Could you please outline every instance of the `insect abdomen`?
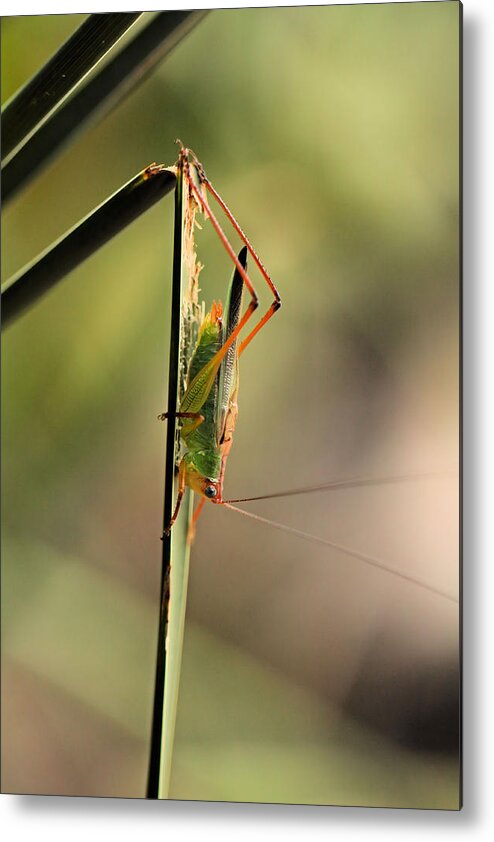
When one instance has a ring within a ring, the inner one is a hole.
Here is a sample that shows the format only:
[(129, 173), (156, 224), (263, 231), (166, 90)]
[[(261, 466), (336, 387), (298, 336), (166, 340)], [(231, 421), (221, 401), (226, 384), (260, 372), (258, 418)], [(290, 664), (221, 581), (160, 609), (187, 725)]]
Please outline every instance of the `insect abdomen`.
[(190, 363), (188, 375), (188, 386), (186, 394), (186, 400), (181, 407), (182, 411), (197, 411), (204, 417), (204, 421), (191, 433), (187, 433), (188, 425), (186, 421), (182, 428), (182, 436), (190, 452), (195, 451), (207, 451), (215, 448), (216, 420), (216, 412), (218, 396), (218, 386), (216, 377), (204, 400), (201, 400), (201, 394), (204, 390), (204, 385), (200, 379), (194, 384), (194, 380), (212, 359), (221, 346), (221, 323), (217, 317), (212, 322), (211, 313), (208, 313), (201, 327), (198, 341)]

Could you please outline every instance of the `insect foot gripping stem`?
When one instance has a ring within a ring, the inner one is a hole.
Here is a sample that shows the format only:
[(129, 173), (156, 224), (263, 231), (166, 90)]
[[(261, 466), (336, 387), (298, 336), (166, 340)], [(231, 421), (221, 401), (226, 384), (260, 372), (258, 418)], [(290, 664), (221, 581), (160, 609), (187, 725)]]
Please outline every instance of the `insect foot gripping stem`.
[(167, 412), (162, 413), (157, 416), (158, 420), (167, 420), (172, 417), (177, 418), (183, 418), (194, 419), (201, 423), (204, 421), (204, 417), (201, 413), (195, 412), (179, 412), (171, 413), (167, 411)]
[(165, 536), (169, 536), (172, 528), (178, 516), (183, 496), (185, 491), (186, 481), (186, 464), (184, 459), (182, 459), (179, 468), (179, 488), (175, 508), (169, 524), (164, 531), (161, 537), (163, 541)]
[(164, 529), (160, 538), (163, 541), (165, 538), (170, 536), (173, 524), (171, 521), (170, 523), (166, 529)]

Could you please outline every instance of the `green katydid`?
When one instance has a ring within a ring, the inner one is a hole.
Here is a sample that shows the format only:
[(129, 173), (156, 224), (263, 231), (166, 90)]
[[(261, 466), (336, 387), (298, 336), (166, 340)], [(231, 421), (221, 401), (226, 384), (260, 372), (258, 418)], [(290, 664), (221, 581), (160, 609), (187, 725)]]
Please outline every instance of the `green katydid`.
[[(400, 475), (337, 481), (265, 495), (223, 500), (223, 484), (227, 459), (231, 448), (238, 411), (238, 376), (239, 358), (250, 342), (281, 306), (280, 295), (253, 247), (234, 216), (206, 176), (202, 165), (192, 151), (182, 146), (177, 164), (186, 185), (189, 200), (210, 222), (235, 266), (224, 309), (221, 302), (215, 302), (201, 323), (197, 340), (188, 364), (187, 384), (176, 415), (180, 423), (180, 437), (186, 450), (180, 461), (178, 493), (175, 508), (166, 533), (170, 532), (177, 518), (186, 485), (202, 497), (193, 517), (189, 539), (193, 536), (196, 522), (207, 500), (302, 538), (328, 546), (455, 602), (456, 598), (423, 580), (394, 569), (376, 558), (336, 543), (269, 520), (236, 507), (234, 503), (266, 499), (359, 486), (419, 480), (435, 474)], [(273, 296), (273, 300), (267, 311), (240, 342), (239, 336), (258, 307), (258, 297), (247, 270), (247, 254), (252, 257)], [(208, 193), (214, 198), (244, 244), (238, 256), (229, 242), (208, 201)], [(242, 316), (242, 298), (245, 285), (250, 295), (250, 302)], [(168, 419), (169, 412), (158, 415), (159, 420)]]
[[(235, 265), (223, 317), (223, 304), (215, 302), (200, 326), (198, 341), (190, 361), (187, 378), (187, 388), (182, 398), (177, 416), (181, 421), (180, 436), (187, 450), (180, 463), (178, 497), (168, 530), (172, 528), (178, 514), (185, 487), (189, 487), (203, 498), (194, 517), (196, 521), (206, 499), (219, 504), (224, 504), (222, 493), (225, 468), (233, 437), (237, 415), (238, 371), (239, 357), (253, 338), (281, 306), (281, 300), (277, 290), (249, 241), (225, 204), (206, 177), (202, 166), (192, 152), (182, 147), (178, 161), (190, 198), (210, 220)], [(275, 298), (267, 312), (239, 344), (238, 337), (258, 306), (258, 298), (247, 272), (247, 252), (250, 252)], [(207, 200), (206, 189), (216, 199), (245, 244), (238, 257), (228, 241)], [(241, 315), (244, 284), (252, 297), (245, 312)], [(163, 420), (168, 417), (165, 413), (159, 416)]]
[[(177, 262), (182, 277), (188, 281), (183, 287), (180, 377), (181, 385), (178, 405), (174, 404), (173, 392), (169, 399), (175, 410), (158, 415), (159, 419), (176, 418), (183, 452), (178, 462), (178, 491), (174, 509), (169, 487), (166, 508), (167, 529), (164, 534), (169, 535), (178, 516), (186, 487), (201, 496), (189, 529), (188, 542), (192, 540), (197, 520), (204, 507), (206, 500), (307, 541), (323, 545), (453, 603), (459, 602), (455, 596), (419, 577), (396, 569), (377, 558), (324, 538), (298, 530), (237, 507), (237, 503), (325, 491), (409, 481), (431, 477), (433, 473), (340, 480), (253, 497), (223, 499), (223, 486), (227, 460), (231, 449), (238, 413), (239, 360), (246, 347), (280, 307), (280, 296), (273, 282), (237, 221), (205, 175), (204, 169), (192, 152), (182, 147), (176, 167), (178, 181), (175, 241), (181, 236), (180, 258)], [(171, 757), (178, 689), (179, 665), (185, 617), (185, 600), (188, 572), (188, 554), (175, 568), (175, 581), (170, 580), (174, 567), (164, 567), (160, 639), (163, 647), (158, 649), (157, 689), (163, 688), (165, 655), (164, 640), (170, 657), (164, 698), (157, 692), (155, 706), (149, 791), (155, 798), (157, 792), (167, 795), (171, 771)], [(206, 315), (198, 297), (198, 278), (201, 267), (195, 254), (194, 231), (196, 211), (210, 221), (233, 264), (233, 272), (224, 305), (215, 301)], [(273, 295), (272, 303), (258, 322), (248, 324), (258, 305), (258, 298), (246, 265), (249, 254)], [(213, 197), (243, 242), (240, 252), (236, 254), (207, 200)], [(251, 298), (244, 311), (241, 305), (245, 286)], [(177, 594), (175, 601), (169, 601), (170, 591)]]

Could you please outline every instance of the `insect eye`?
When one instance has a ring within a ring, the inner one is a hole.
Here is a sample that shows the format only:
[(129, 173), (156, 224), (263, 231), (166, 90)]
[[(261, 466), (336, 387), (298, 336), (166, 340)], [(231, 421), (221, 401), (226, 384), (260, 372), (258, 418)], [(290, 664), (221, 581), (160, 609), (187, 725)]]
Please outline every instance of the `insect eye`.
[(204, 492), (206, 497), (211, 499), (212, 498), (216, 497), (217, 491), (214, 485), (207, 485)]

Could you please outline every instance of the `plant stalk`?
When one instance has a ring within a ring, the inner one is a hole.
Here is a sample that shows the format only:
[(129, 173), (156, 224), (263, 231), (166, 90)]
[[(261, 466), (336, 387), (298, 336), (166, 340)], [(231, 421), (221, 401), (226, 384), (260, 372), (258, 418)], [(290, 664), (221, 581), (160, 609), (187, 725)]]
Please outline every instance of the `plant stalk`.
[(69, 142), (73, 140), (74, 134), (85, 126), (90, 119), (101, 119), (147, 77), (157, 65), (190, 30), (200, 21), (207, 11), (171, 11), (160, 13), (127, 44), (119, 53), (79, 90), (78, 90), (39, 126), (23, 146), (2, 165), (2, 198), (5, 203), (14, 197), (21, 188)]
[(56, 108), (140, 16), (141, 12), (131, 13), (91, 14), (76, 31), (60, 48), (44, 66), (7, 102), (2, 110), (2, 159), (6, 158), (48, 114)]

